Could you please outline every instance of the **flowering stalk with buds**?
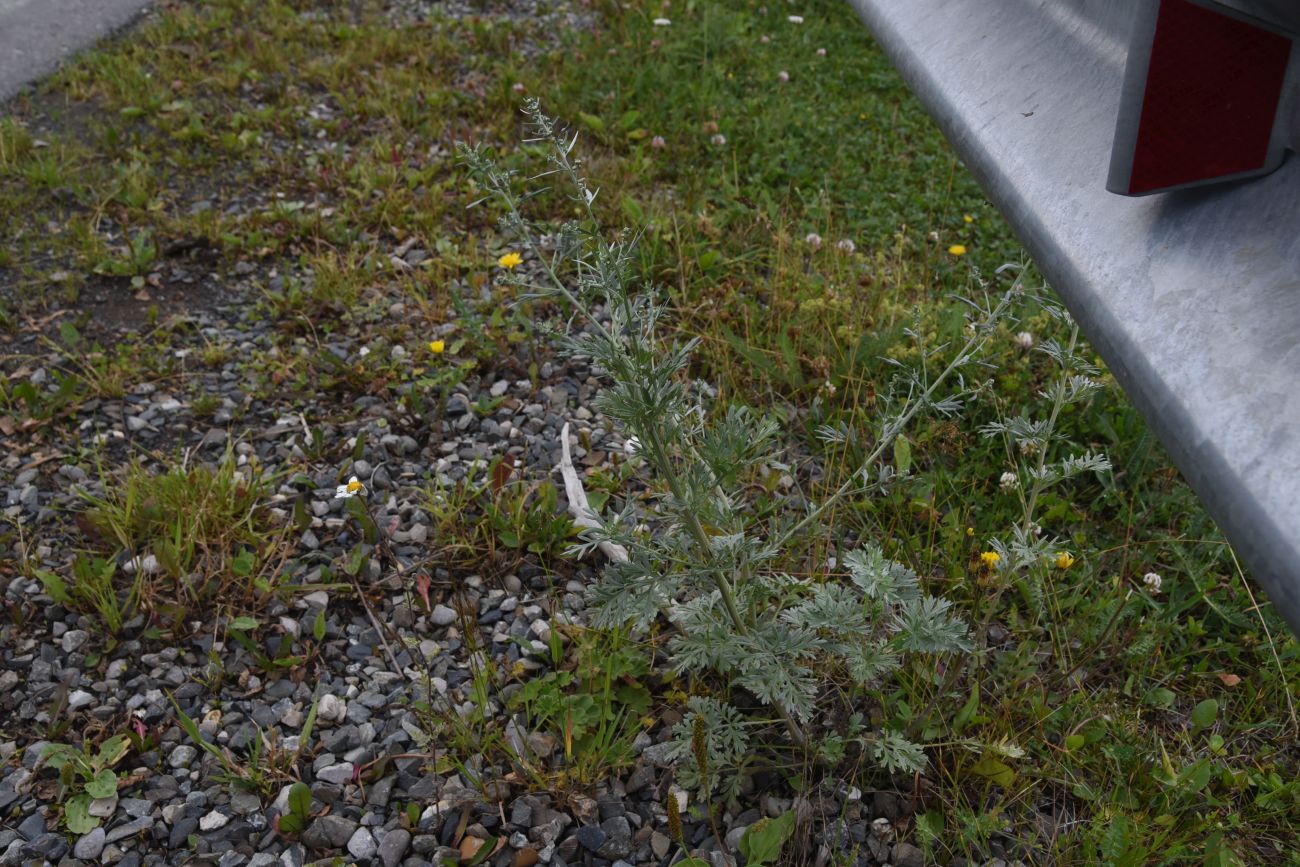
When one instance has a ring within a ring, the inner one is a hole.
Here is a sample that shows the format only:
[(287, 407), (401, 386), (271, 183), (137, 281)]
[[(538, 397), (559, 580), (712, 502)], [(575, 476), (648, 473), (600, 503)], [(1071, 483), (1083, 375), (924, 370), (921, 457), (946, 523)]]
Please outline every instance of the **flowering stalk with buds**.
[[(571, 138), (530, 99), (525, 108), (535, 139), (548, 150), (549, 175), (566, 181), (581, 216), (555, 229), (552, 249), (544, 251), (519, 209), (526, 195), (516, 191), (514, 175), (500, 168), (481, 149), (461, 146), (461, 155), (480, 184), (504, 206), (503, 232), (520, 240), (539, 265), (543, 284), (525, 287), (563, 301), (585, 324), (562, 339), (569, 353), (590, 358), (610, 381), (597, 406), (617, 423), (658, 484), (657, 533), (637, 532), (642, 520), (631, 501), (620, 514), (605, 518), (589, 511), (576, 474), (566, 470), (566, 487), (583, 515), (582, 555), (600, 547), (609, 556), (602, 580), (590, 593), (596, 625), (646, 627), (662, 615), (677, 627), (669, 645), (677, 672), (721, 677), (719, 696), (742, 689), (772, 711), (773, 719), (757, 719), (714, 697), (694, 696), (678, 734), (677, 757), (685, 764), (681, 780), (709, 792), (751, 759), (752, 733), (776, 721), (798, 747), (813, 747), (813, 724), (831, 715), (820, 704), (838, 694), (817, 673), (836, 672), (863, 686), (878, 681), (911, 654), (929, 655), (969, 649), (966, 626), (949, 610), (949, 602), (923, 594), (916, 573), (886, 558), (880, 548), (869, 544), (844, 556), (848, 581), (821, 582), (786, 575), (777, 565), (807, 533), (829, 532), (821, 521), (835, 501), (886, 486), (896, 473), (883, 461), (896, 437), (922, 409), (948, 414), (959, 411), (966, 390), (962, 373), (1012, 303), (1013, 291), (989, 302), (971, 302), (969, 338), (949, 364), (929, 369), (944, 347), (924, 347), (920, 370), (903, 369), (879, 404), (884, 408), (873, 452), (853, 477), (822, 503), (785, 522), (781, 532), (757, 522), (743, 495), (742, 475), (766, 457), (779, 425), (744, 407), (711, 408), (684, 375), (695, 342), (668, 343), (658, 333), (665, 313), (652, 286), (635, 290), (631, 266), (636, 236), (626, 231), (610, 236), (602, 230), (593, 208), (596, 195), (582, 175)], [(893, 771), (916, 771), (925, 766), (924, 752), (892, 731), (861, 739), (879, 764)], [(822, 438), (834, 439), (844, 432), (825, 430)]]

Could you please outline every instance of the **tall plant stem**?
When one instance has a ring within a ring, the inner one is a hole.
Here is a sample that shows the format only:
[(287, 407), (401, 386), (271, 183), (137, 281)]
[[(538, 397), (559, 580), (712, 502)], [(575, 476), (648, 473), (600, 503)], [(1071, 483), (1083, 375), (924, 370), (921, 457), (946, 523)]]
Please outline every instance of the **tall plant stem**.
[[(1039, 450), (1036, 470), (1033, 476), (1034, 481), (1025, 505), (1023, 532), (1028, 536), (1039, 496), (1046, 486), (1042, 479), (1050, 446), (1050, 438), (1065, 402), (1067, 384), (1063, 377), (1057, 384), (1046, 430), (1048, 439), (1043, 443)], [(1078, 324), (1072, 324), (1069, 345), (1062, 358), (1073, 359), (1078, 339)], [(1062, 371), (1067, 378), (1069, 369)]]
[[(862, 475), (876, 462), (921, 409), (927, 405), (941, 384), (953, 373), (969, 361), (973, 353), (984, 341), (983, 329), (977, 326), (975, 335), (970, 338), (953, 360), (925, 390), (920, 397), (910, 402), (905, 410), (892, 422), (886, 425), (877, 446), (863, 462), (862, 468), (827, 498), (774, 542), (777, 547), (783, 548), (800, 532), (851, 491), (861, 486), (857, 476)], [(1008, 290), (1002, 297), (998, 304), (987, 316), (985, 322), (995, 322), (1011, 301), (1014, 290)]]
[[(685, 507), (682, 511), (686, 520), (686, 525), (703, 557), (710, 562), (709, 572), (735, 630), (742, 635), (748, 634), (750, 627), (739, 611), (733, 586), (721, 568), (713, 563), (712, 547), (707, 534), (697, 514)], [(653, 425), (647, 425), (648, 445), (656, 468), (664, 477), (674, 497), (685, 506), (683, 486), (662, 442), (661, 432)], [(772, 704), (782, 718), (792, 738), (801, 748), (806, 746), (806, 738), (801, 728), (787, 709), (777, 701)]]

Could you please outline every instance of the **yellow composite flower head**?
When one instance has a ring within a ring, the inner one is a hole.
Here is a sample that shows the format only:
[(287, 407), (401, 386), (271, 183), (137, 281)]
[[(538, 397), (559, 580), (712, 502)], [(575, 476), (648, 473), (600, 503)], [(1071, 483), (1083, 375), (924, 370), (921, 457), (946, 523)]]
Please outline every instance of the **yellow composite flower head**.
[(501, 256), (498, 260), (498, 265), (507, 269), (512, 270), (522, 264), (523, 258), (519, 253), (511, 251)]
[(1063, 570), (1068, 569), (1075, 563), (1075, 558), (1068, 552), (1061, 552), (1055, 556), (1054, 563), (1056, 567)]
[(948, 248), (948, 253), (954, 256), (964, 256), (967, 252), (967, 248), (961, 244), (954, 244)]
[(433, 340), (428, 345), (429, 350), (434, 354), (442, 354), (445, 350), (445, 342), (442, 340)]
[(1001, 561), (1001, 555), (994, 551), (985, 551), (980, 554), (980, 559), (984, 566), (988, 568), (994, 568)]

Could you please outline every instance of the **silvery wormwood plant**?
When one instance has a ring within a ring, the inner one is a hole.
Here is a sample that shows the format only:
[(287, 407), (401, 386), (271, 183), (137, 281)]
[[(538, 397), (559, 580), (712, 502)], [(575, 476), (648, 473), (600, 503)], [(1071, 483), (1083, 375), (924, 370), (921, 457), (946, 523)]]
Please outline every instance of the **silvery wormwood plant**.
[(1001, 557), (996, 568), (1008, 575), (1023, 573), (1035, 579), (1025, 586), (1041, 608), (1041, 581), (1054, 559), (1063, 553), (1059, 541), (1036, 522), (1043, 493), (1080, 474), (1103, 474), (1112, 468), (1106, 455), (1089, 450), (1061, 456), (1062, 447), (1069, 447), (1058, 426), (1065, 407), (1086, 402), (1101, 389), (1099, 369), (1081, 353), (1079, 326), (1062, 306), (1039, 298), (1043, 311), (1062, 325), (1069, 335), (1064, 343), (1049, 338), (1034, 349), (1048, 357), (1056, 371), (1038, 397), (1048, 405), (1047, 416), (1034, 418), (1024, 414), (980, 427), (982, 436), (1004, 439), (1013, 480), (1012, 489), (1020, 501), (1022, 517), (1003, 538), (991, 540), (990, 547)]
[[(928, 369), (947, 347), (922, 347), (920, 364), (901, 370), (883, 399), (874, 450), (858, 472), (825, 500), (778, 525), (760, 526), (747, 507), (738, 478), (775, 448), (778, 425), (741, 406), (711, 412), (684, 375), (695, 341), (666, 342), (658, 331), (666, 312), (652, 286), (635, 289), (632, 262), (637, 237), (627, 230), (609, 237), (592, 209), (595, 197), (574, 154), (575, 141), (531, 99), (524, 105), (531, 134), (547, 153), (548, 169), (527, 181), (557, 178), (567, 186), (581, 216), (559, 226), (544, 250), (539, 231), (522, 217), (520, 205), (537, 191), (517, 193), (515, 173), (503, 169), (480, 147), (460, 146), (460, 155), (483, 190), (504, 207), (500, 230), (524, 243), (540, 264), (545, 285), (522, 284), (534, 294), (558, 298), (585, 324), (561, 337), (569, 354), (589, 357), (610, 381), (597, 406), (621, 427), (660, 489), (654, 534), (636, 531), (642, 520), (631, 504), (613, 517), (590, 516), (592, 525), (575, 551), (620, 550), (590, 594), (596, 626), (632, 625), (643, 629), (663, 615), (676, 627), (668, 645), (676, 673), (709, 676), (754, 695), (771, 713), (765, 719), (713, 698), (696, 696), (677, 731), (676, 756), (684, 760), (683, 782), (711, 791), (715, 780), (736, 782), (757, 731), (781, 724), (797, 747), (811, 748), (809, 725), (826, 718), (824, 672), (838, 672), (867, 687), (900, 666), (905, 655), (968, 651), (968, 629), (945, 600), (924, 594), (913, 571), (887, 559), (879, 546), (867, 545), (843, 557), (848, 583), (799, 579), (774, 568), (782, 555), (811, 533), (829, 533), (822, 521), (837, 500), (889, 485), (895, 474), (881, 457), (920, 410), (955, 414), (968, 393), (962, 371), (973, 365), (985, 338), (1008, 312), (1017, 289), (970, 305), (969, 339), (945, 367)], [(921, 770), (925, 754), (897, 733), (880, 732), (862, 741), (882, 767), (897, 771)], [(696, 718), (703, 718), (708, 751), (699, 750)], [(821, 437), (837, 441), (845, 432), (824, 428)]]

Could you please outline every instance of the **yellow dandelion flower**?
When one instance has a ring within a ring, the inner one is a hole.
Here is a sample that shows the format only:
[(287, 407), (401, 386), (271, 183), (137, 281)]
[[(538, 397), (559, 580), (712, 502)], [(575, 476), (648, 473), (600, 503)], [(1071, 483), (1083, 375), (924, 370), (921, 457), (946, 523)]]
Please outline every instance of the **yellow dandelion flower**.
[(966, 529), (966, 537), (973, 537), (975, 532), (973, 527), (968, 526)]
[(445, 342), (442, 340), (433, 340), (428, 345), (429, 350), (434, 354), (442, 354), (445, 350)]
[(1001, 561), (1001, 555), (994, 551), (985, 551), (980, 554), (980, 559), (984, 566), (988, 568), (994, 568)]
[(963, 216), (963, 221), (968, 224), (974, 223), (974, 217), (968, 213)]
[(1055, 556), (1054, 563), (1056, 567), (1063, 570), (1068, 569), (1075, 563), (1075, 558), (1068, 552), (1061, 552)]
[(954, 244), (948, 248), (948, 253), (954, 256), (964, 256), (967, 252), (967, 248), (961, 244)]
[(510, 252), (501, 256), (498, 260), (498, 265), (507, 269), (512, 270), (522, 264), (523, 260), (522, 256), (516, 252)]

